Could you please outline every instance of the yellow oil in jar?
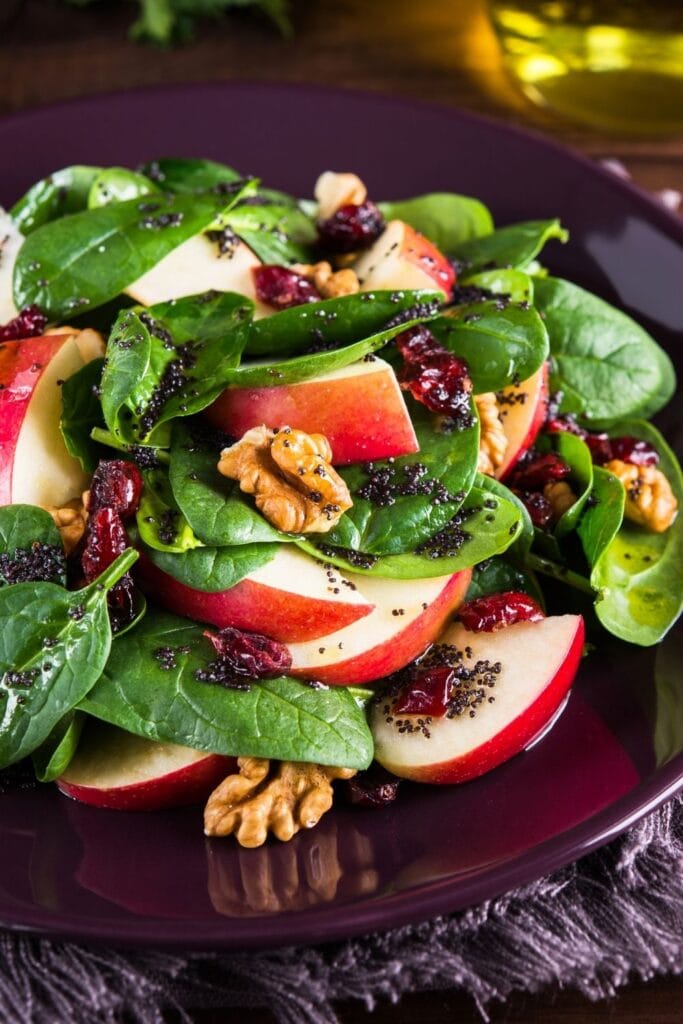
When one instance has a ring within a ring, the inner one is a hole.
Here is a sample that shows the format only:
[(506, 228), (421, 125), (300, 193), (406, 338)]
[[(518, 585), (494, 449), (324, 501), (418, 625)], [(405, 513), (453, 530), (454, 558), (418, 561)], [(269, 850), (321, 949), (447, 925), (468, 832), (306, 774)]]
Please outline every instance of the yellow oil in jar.
[(662, 134), (683, 132), (683, 0), (598, 0), (594, 2), (575, 2), (571, 0), (490, 0), (491, 18), (502, 46), (505, 61), (531, 100), (551, 107), (569, 118), (609, 131), (639, 134)]

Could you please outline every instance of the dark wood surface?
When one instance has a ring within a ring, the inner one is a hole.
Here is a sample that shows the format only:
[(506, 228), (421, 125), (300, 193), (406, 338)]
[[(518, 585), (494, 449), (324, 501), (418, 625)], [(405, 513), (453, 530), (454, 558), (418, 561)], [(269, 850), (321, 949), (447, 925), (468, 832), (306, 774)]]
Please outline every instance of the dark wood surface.
[[(510, 84), (503, 67), (480, 0), (297, 0), (293, 3), (295, 36), (284, 42), (260, 17), (242, 13), (199, 30), (194, 44), (170, 51), (129, 43), (126, 32), (135, 8), (121, 0), (103, 0), (86, 9), (70, 8), (61, 0), (0, 0), (0, 115), (71, 97), (154, 84), (239, 78), (318, 83), (414, 96), (465, 108), (536, 128), (596, 158), (613, 157), (624, 162), (637, 182), (649, 189), (683, 189), (683, 137), (657, 140), (607, 136), (561, 122), (550, 113), (535, 108)], [(593, 1004), (575, 993), (551, 990), (535, 996), (516, 996), (490, 1010), (493, 1024), (683, 1024), (683, 981), (661, 979), (645, 984), (630, 984), (616, 998)], [(357, 1003), (342, 1004), (338, 1011), (343, 1024), (395, 1024), (417, 1020), (432, 1024), (473, 1024), (482, 1020), (471, 1000), (459, 993), (429, 993), (404, 998), (398, 1006), (382, 1001), (372, 1015)], [(216, 1024), (245, 1019), (244, 1011), (196, 1012), (196, 1024)], [(249, 1011), (249, 1024), (271, 1024), (273, 1018), (265, 1012)]]

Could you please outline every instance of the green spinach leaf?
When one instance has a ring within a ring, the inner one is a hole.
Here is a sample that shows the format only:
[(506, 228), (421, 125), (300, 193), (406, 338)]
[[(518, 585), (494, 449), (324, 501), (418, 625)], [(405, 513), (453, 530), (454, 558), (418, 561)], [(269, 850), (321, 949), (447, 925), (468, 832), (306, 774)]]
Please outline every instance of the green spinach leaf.
[[(50, 514), (43, 509), (32, 505), (15, 504), (0, 507), (0, 588), (13, 583), (18, 576), (23, 579), (27, 578), (65, 585), (66, 581), (66, 564), (61, 536)], [(34, 548), (35, 544), (46, 545), (51, 553), (49, 557)]]
[(534, 573), (528, 570), (524, 571), (500, 557), (485, 560), (483, 564), (474, 566), (472, 578), (465, 599), (467, 601), (494, 594), (514, 591), (526, 593), (539, 603), (541, 607), (545, 608), (544, 597)]
[(116, 202), (122, 202), (141, 198), (147, 195), (158, 194), (160, 190), (145, 176), (125, 168), (111, 167), (102, 170), (96, 175), (91, 185), (88, 197), (88, 208), (93, 209)]
[(593, 488), (594, 480), (594, 473), (591, 453), (584, 441), (577, 436), (567, 432), (557, 433), (553, 438), (555, 449), (559, 455), (571, 468), (571, 485), (576, 497), (575, 503), (564, 512), (555, 526), (554, 533), (557, 538), (561, 538), (576, 529)]
[(475, 477), (475, 486), (481, 490), (502, 499), (515, 507), (518, 511), (521, 525), (507, 553), (507, 557), (522, 568), (534, 539), (534, 528), (528, 510), (519, 497), (500, 481), (496, 479), (483, 474), (477, 473)]
[(82, 713), (77, 711), (69, 711), (57, 724), (44, 742), (32, 755), (34, 770), (38, 781), (47, 783), (53, 781), (62, 775), (71, 761), (77, 749), (86, 716)]
[(593, 469), (593, 486), (591, 492), (592, 502), (587, 503), (577, 527), (577, 531), (589, 566), (593, 567), (610, 544), (618, 532), (623, 521), (625, 502), (624, 487), (615, 475), (596, 465)]
[(223, 164), (208, 160), (189, 158), (164, 158), (144, 163), (139, 171), (165, 192), (171, 192), (181, 194), (194, 194), (214, 189), (220, 190), (220, 186), (229, 185), (240, 180), (242, 176), (235, 170)]
[(496, 294), (507, 295), (513, 303), (526, 303), (533, 304), (533, 277), (521, 270), (507, 269), (498, 269), (485, 271), (465, 277), (457, 283), (466, 286), (472, 286), (492, 292)]
[(205, 547), (189, 549), (181, 554), (143, 546), (143, 553), (155, 566), (181, 583), (193, 589), (209, 593), (221, 592), (234, 586), (251, 573), (272, 560), (277, 550), (278, 544), (261, 542), (225, 547)]
[(202, 542), (197, 538), (176, 504), (170, 485), (167, 472), (161, 469), (153, 469), (142, 472), (144, 484), (139, 507), (135, 517), (140, 538), (147, 546), (164, 552), (181, 553), (203, 546)]
[(29, 190), (12, 208), (10, 212), (12, 218), (23, 234), (28, 235), (43, 225), (65, 215), (87, 209), (89, 191), (94, 180), (100, 171), (98, 167), (79, 165), (74, 165), (59, 170), (34, 184)]
[(521, 222), (498, 229), (482, 237), (472, 239), (456, 246), (451, 253), (463, 265), (467, 274), (495, 268), (510, 268), (525, 269), (539, 254), (547, 242), (553, 238), (565, 243), (569, 236), (557, 219), (548, 220)]
[(312, 254), (312, 248), (317, 236), (315, 227), (311, 219), (294, 203), (253, 203), (245, 202), (235, 207), (225, 218), (227, 226), (241, 238), (264, 263), (286, 265), (297, 262), (310, 263)]
[(429, 239), (434, 245), (445, 253), (450, 253), (458, 246), (471, 239), (489, 234), (493, 229), (493, 222), (490, 212), (482, 202), (477, 199), (452, 193), (433, 193), (405, 200), (379, 203), (379, 208), (387, 221), (398, 219), (406, 222)]
[(62, 414), (60, 420), (60, 431), (68, 452), (78, 460), (86, 472), (93, 473), (101, 456), (101, 447), (92, 439), (92, 430), (105, 426), (99, 396), (99, 390), (105, 359), (93, 359), (65, 381), (61, 390), (62, 406)]

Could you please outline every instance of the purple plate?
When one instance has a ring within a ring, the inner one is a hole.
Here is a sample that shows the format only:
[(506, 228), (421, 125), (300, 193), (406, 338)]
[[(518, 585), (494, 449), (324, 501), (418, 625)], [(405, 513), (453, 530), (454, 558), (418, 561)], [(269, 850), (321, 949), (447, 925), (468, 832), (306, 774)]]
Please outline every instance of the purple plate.
[[(564, 714), (543, 741), (485, 777), (457, 788), (406, 787), (396, 805), (374, 812), (337, 808), (315, 830), (253, 852), (237, 849), (233, 842), (203, 839), (200, 808), (137, 814), (97, 810), (71, 802), (49, 787), (3, 795), (0, 825), (0, 923), (9, 927), (71, 938), (184, 947), (243, 948), (328, 940), (426, 918), (487, 899), (569, 862), (612, 838), (673, 793), (683, 784), (683, 652), (683, 631), (678, 630), (656, 649), (632, 648), (603, 636), (582, 669)], [(453, 190), (479, 196), (492, 208), (497, 222), (560, 216), (571, 232), (571, 245), (550, 247), (543, 258), (556, 270), (623, 306), (653, 332), (680, 363), (674, 340), (683, 326), (683, 227), (653, 200), (585, 160), (537, 137), (448, 109), (368, 95), (273, 85), (230, 84), (166, 89), (94, 98), (24, 114), (0, 122), (0, 201), (10, 205), (34, 180), (67, 163), (132, 164), (161, 155), (203, 156), (223, 160), (296, 194), (310, 194), (317, 172), (328, 167), (360, 172), (377, 198), (403, 197), (434, 190)], [(671, 413), (662, 420), (670, 435), (676, 427)]]

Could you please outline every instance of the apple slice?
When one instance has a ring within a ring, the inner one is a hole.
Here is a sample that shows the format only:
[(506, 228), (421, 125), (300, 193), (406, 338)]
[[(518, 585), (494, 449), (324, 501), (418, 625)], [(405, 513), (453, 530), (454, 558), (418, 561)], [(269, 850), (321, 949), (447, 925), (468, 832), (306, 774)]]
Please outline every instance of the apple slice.
[[(212, 290), (227, 292), (236, 292), (256, 301), (256, 296), (252, 270), (262, 265), (260, 260), (244, 242), (240, 241), (227, 254), (220, 253), (217, 244), (209, 240), (205, 234), (198, 234), (181, 243), (148, 271), (125, 289), (125, 293), (139, 303), (146, 306)], [(257, 315), (270, 315), (274, 310), (257, 302)]]
[(350, 578), (304, 554), (290, 544), (281, 544), (272, 560), (254, 571), (228, 590), (215, 592), (195, 590), (178, 581), (158, 568), (143, 553), (136, 569), (136, 576), (142, 588), (169, 610), (195, 620), (213, 624), (220, 628), (231, 626), (247, 631), (261, 633), (281, 642), (300, 642), (310, 640), (346, 627), (372, 612), (373, 605)]
[(57, 784), (61, 792), (83, 803), (98, 807), (122, 810), (151, 810), (200, 802), (207, 797), (214, 787), (235, 769), (236, 761), (233, 757), (209, 753), (174, 744), (156, 742), (127, 732), (111, 725), (93, 720), (88, 722), (76, 754)]
[(14, 318), (18, 312), (13, 299), (13, 273), (17, 255), (24, 239), (7, 212), (0, 207), (0, 326)]
[(522, 456), (533, 444), (546, 418), (549, 394), (548, 381), (548, 364), (544, 363), (531, 377), (517, 385), (512, 384), (502, 390), (498, 398), (501, 420), (508, 442), (505, 457), (495, 474), (498, 479), (503, 479), (513, 468)]
[(288, 644), (293, 661), (289, 674), (335, 685), (350, 685), (372, 681), (396, 671), (417, 657), (437, 637), (448, 617), (462, 601), (469, 585), (472, 570), (468, 569), (455, 574), (427, 579), (397, 580), (351, 574), (347, 577), (376, 605), (371, 614), (347, 627), (313, 641)]
[(430, 241), (403, 221), (394, 220), (389, 222), (373, 246), (355, 262), (354, 267), (364, 291), (375, 289), (422, 289), (435, 287), (443, 292), (446, 299), (451, 298), (455, 275), (452, 264)]
[(105, 353), (101, 336), (91, 329), (78, 332), (70, 328), (60, 328), (48, 335), (5, 343), (0, 349), (0, 504), (22, 503), (46, 506), (60, 506), (79, 495), (86, 486), (88, 479), (77, 460), (68, 453), (59, 430), (61, 411), (61, 383), (92, 359)]
[(382, 359), (375, 358), (369, 362), (361, 361), (332, 372), (294, 384), (271, 387), (247, 388), (228, 388), (204, 414), (216, 427), (234, 437), (241, 437), (248, 429), (261, 424), (276, 428), (286, 425), (312, 433), (324, 433), (332, 448), (334, 465), (385, 458), (418, 452), (419, 446), (405, 402), (392, 367)]
[[(439, 640), (462, 651), (464, 665), (472, 667), (482, 660), (493, 666), (500, 662), (500, 672), (492, 672), (496, 682), (489, 692), (494, 701), (485, 700), (475, 708), (473, 718), (467, 710), (460, 716), (433, 717), (424, 730), (417, 725), (417, 716), (387, 714), (385, 702), (378, 703), (373, 709), (371, 718), (376, 760), (395, 775), (421, 782), (442, 784), (464, 782), (487, 772), (529, 746), (548, 725), (566, 697), (580, 663), (584, 641), (584, 624), (581, 615), (550, 616), (536, 622), (520, 622), (493, 633), (474, 633), (457, 624), (450, 627)], [(406, 723), (416, 724), (413, 732), (406, 728)]]

